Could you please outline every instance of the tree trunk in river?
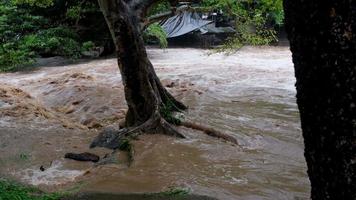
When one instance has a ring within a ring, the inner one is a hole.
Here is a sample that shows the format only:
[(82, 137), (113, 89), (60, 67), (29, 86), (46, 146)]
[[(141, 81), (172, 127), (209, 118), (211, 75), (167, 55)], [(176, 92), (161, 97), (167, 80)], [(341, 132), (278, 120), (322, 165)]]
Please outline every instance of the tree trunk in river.
[(340, 199), (356, 199), (356, 68), (356, 2), (343, 0), (337, 1), (327, 0), (323, 1), (309, 0), (284, 0), (286, 30), (290, 41), (295, 69), (297, 94), (297, 101), (300, 113), (305, 146), (305, 156), (308, 167), (308, 173), (312, 187), (311, 196), (313, 200)]
[(156, 74), (152, 65), (148, 58), (141, 33), (141, 27), (142, 17), (148, 8), (147, 7), (152, 5), (155, 1), (144, 0), (140, 1), (112, 0), (99, 0), (99, 4), (107, 23), (117, 50), (118, 63), (120, 70), (124, 87), (126, 100), (128, 105), (128, 111), (126, 117), (126, 127), (139, 127), (134, 130), (146, 132), (157, 128), (167, 134), (182, 136), (172, 128), (162, 116), (161, 111), (163, 107), (167, 107), (171, 108), (168, 112), (178, 111), (186, 109), (186, 106), (175, 99), (162, 85)]
[[(133, 138), (140, 134), (149, 132), (154, 133), (159, 132), (165, 134), (184, 138), (184, 135), (181, 134), (170, 124), (181, 125), (201, 131), (213, 137), (219, 138), (237, 144), (237, 140), (233, 137), (208, 127), (190, 122), (183, 122), (172, 115), (172, 112), (188, 109), (185, 105), (175, 99), (162, 85), (156, 74), (152, 65), (147, 56), (142, 36), (142, 29), (147, 23), (146, 14), (152, 6), (161, 1), (157, 0), (98, 0), (99, 4), (112, 36), (117, 51), (118, 63), (121, 74), (124, 87), (125, 96), (128, 107), (128, 111), (125, 119), (126, 128), (118, 130), (114, 130), (110, 128), (104, 130), (93, 140), (90, 146), (92, 148), (99, 146), (112, 149), (125, 148), (127, 139)], [(177, 0), (169, 0), (173, 14), (176, 9)]]

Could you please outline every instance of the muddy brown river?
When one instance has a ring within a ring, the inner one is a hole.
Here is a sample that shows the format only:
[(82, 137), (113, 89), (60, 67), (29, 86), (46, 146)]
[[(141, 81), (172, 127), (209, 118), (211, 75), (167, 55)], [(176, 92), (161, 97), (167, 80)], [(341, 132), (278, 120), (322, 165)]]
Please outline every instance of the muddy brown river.
[(184, 128), (178, 128), (188, 138), (180, 139), (159, 135), (142, 135), (134, 143), (134, 162), (128, 167), (127, 155), (121, 152), (100, 165), (63, 159), (66, 152), (92, 152), (102, 157), (111, 151), (103, 148), (89, 149), (90, 142), (104, 127), (117, 124), (125, 116), (126, 108), (121, 80), (115, 59), (84, 60), (71, 64), (60, 58), (51, 58), (40, 60), (40, 67), (17, 73), (0, 74), (0, 176), (37, 186), (46, 191), (66, 190), (76, 188), (84, 192), (115, 193), (147, 193), (165, 191), (173, 187), (185, 188), (195, 194), (208, 196), (224, 200), (258, 200), (263, 199), (280, 200), (308, 199), (310, 189), (303, 152), (304, 147), (295, 95), (293, 65), (288, 47), (245, 47), (233, 54), (210, 54), (210, 51), (185, 48), (159, 49), (149, 48), (148, 53), (161, 80), (175, 96), (190, 107), (184, 115), (187, 119), (210, 126), (235, 137), (240, 145), (235, 145), (212, 138), (200, 132)]

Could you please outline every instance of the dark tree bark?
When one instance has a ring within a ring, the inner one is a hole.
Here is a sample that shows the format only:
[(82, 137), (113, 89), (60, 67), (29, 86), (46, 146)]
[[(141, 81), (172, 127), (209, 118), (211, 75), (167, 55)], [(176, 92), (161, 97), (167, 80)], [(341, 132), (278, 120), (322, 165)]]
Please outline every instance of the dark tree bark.
[[(147, 13), (152, 6), (159, 2), (159, 0), (98, 0), (101, 9), (112, 36), (116, 48), (119, 68), (121, 73), (128, 110), (125, 122), (126, 128), (119, 130), (106, 129), (99, 134), (92, 142), (90, 146), (92, 148), (98, 146), (114, 149), (119, 149), (126, 144), (127, 139), (131, 139), (142, 133), (155, 133), (157, 132), (184, 138), (171, 124), (184, 126), (201, 131), (213, 137), (219, 138), (237, 144), (237, 140), (231, 136), (202, 125), (189, 122), (183, 122), (175, 118), (171, 112), (181, 111), (187, 109), (185, 105), (175, 99), (162, 85), (154, 70), (152, 65), (148, 58), (141, 33), (144, 26), (147, 25)], [(172, 7), (172, 14), (176, 11), (177, 0), (169, 0)]]
[(148, 58), (141, 33), (141, 24), (149, 7), (153, 5), (156, 1), (152, 0), (143, 0), (139, 1), (131, 0), (99, 0), (99, 4), (107, 23), (117, 50), (118, 63), (121, 74), (125, 92), (125, 96), (128, 106), (128, 111), (126, 117), (126, 125), (127, 129), (124, 131), (126, 135), (135, 132), (145, 132), (159, 129), (158, 131), (171, 135), (183, 137), (162, 117), (160, 112), (162, 107), (169, 105), (173, 109), (169, 112), (184, 110), (186, 106), (175, 99), (162, 85), (156, 74), (152, 65)]
[(305, 156), (308, 167), (308, 173), (312, 187), (311, 196), (313, 200), (340, 199), (356, 199), (356, 96), (356, 1), (343, 0), (337, 1), (327, 0), (323, 1), (311, 0), (284, 0), (286, 27), (291, 46), (295, 68), (297, 95), (297, 102), (299, 107), (305, 146)]

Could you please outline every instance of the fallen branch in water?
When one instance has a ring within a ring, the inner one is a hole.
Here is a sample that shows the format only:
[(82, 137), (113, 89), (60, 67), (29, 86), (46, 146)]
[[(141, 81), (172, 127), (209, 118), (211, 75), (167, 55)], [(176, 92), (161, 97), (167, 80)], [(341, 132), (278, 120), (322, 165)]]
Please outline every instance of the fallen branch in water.
[(205, 126), (200, 124), (194, 123), (195, 122), (182, 121), (180, 125), (185, 127), (190, 128), (192, 129), (201, 131), (212, 137), (214, 137), (222, 139), (238, 145), (238, 140), (233, 137), (227, 134), (221, 132), (210, 127)]

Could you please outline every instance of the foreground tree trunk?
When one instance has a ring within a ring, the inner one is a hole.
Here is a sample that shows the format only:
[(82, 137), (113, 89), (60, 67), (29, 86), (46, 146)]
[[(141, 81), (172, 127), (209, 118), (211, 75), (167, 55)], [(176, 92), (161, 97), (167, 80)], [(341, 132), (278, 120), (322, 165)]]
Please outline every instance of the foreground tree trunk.
[(141, 33), (141, 27), (142, 17), (147, 10), (155, 1), (136, 1), (114, 0), (99, 0), (99, 4), (107, 23), (116, 46), (118, 61), (124, 87), (126, 100), (128, 105), (128, 111), (126, 117), (126, 127), (135, 127), (134, 132), (141, 131), (145, 132), (154, 129), (159, 129), (167, 134), (183, 137), (171, 127), (163, 117), (160, 112), (163, 107), (169, 106), (169, 112), (184, 110), (187, 107), (178, 101), (163, 87), (156, 74), (151, 63), (148, 59)]
[(286, 19), (286, 27), (291, 46), (295, 68), (297, 95), (297, 102), (299, 107), (302, 127), (305, 144), (305, 156), (308, 167), (308, 173), (312, 187), (311, 196), (313, 200), (340, 199), (356, 199), (356, 36), (356, 2), (343, 0), (337, 1), (327, 0), (323, 1), (311, 0), (284, 0)]
[[(124, 129), (116, 130), (109, 127), (100, 133), (92, 142), (90, 146), (91, 148), (99, 146), (114, 149), (125, 149), (131, 151), (132, 147), (128, 148), (128, 141), (142, 133), (160, 133), (185, 138), (170, 124), (181, 125), (201, 131), (213, 137), (219, 138), (237, 144), (237, 140), (233, 137), (210, 128), (190, 122), (183, 122), (174, 117), (172, 113), (177, 111), (181, 111), (187, 109), (185, 105), (175, 99), (162, 85), (156, 74), (152, 65), (148, 58), (141, 33), (143, 27), (147, 24), (146, 15), (152, 5), (161, 1), (155, 0), (98, 0), (99, 4), (112, 36), (117, 51), (118, 63), (121, 73), (128, 110), (125, 121), (126, 125)], [(175, 10), (176, 0), (170, 0), (173, 14)]]

